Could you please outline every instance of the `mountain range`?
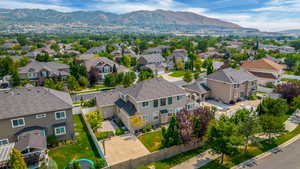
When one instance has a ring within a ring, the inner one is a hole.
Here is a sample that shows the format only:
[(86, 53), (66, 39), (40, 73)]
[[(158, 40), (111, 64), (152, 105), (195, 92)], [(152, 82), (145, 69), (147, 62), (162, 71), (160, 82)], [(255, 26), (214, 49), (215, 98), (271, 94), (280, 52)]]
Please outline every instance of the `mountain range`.
[(117, 14), (98, 11), (78, 11), (65, 13), (52, 10), (28, 9), (0, 9), (0, 31), (55, 31), (59, 30), (88, 31), (133, 31), (157, 32), (186, 33), (196, 33), (202, 32), (211, 33), (250, 32), (259, 32), (256, 29), (244, 28), (236, 24), (204, 16), (189, 12), (181, 12), (161, 10), (149, 11), (137, 11), (119, 15)]

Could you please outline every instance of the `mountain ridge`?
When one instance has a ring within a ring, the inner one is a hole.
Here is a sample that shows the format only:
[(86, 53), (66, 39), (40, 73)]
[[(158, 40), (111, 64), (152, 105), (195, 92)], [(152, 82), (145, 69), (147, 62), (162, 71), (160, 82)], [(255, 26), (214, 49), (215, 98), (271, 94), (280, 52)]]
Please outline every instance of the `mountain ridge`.
[[(39, 9), (0, 9), (0, 17), (1, 21), (0, 25), (14, 25), (13, 26), (22, 24), (33, 25), (47, 25), (60, 24), (64, 25), (69, 24), (76, 24), (81, 28), (82, 24), (90, 26), (115, 26), (130, 29), (134, 27), (138, 30), (143, 30), (168, 32), (184, 32), (211, 31), (221, 31), (229, 29), (238, 30), (244, 30), (257, 31), (259, 30), (248, 28), (244, 28), (239, 25), (218, 19), (208, 17), (191, 12), (179, 11), (159, 10), (149, 11), (145, 10), (135, 11), (123, 14), (118, 14), (100, 11), (85, 11), (63, 12), (49, 9), (45, 10)], [(22, 25), (17, 28), (23, 28)]]

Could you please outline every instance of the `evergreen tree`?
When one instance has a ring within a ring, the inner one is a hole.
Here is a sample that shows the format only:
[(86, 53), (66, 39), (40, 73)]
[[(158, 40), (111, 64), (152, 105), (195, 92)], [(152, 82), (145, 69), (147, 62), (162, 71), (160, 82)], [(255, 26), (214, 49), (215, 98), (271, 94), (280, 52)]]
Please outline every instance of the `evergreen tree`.
[(28, 169), (26, 164), (20, 151), (16, 149), (13, 149), (11, 155), (10, 154), (10, 159), (8, 163), (8, 165), (10, 168), (11, 169)]
[(163, 129), (162, 132), (163, 137), (162, 142), (163, 147), (170, 147), (172, 146), (181, 144), (180, 133), (178, 126), (177, 121), (175, 116), (172, 116), (170, 120), (168, 129)]

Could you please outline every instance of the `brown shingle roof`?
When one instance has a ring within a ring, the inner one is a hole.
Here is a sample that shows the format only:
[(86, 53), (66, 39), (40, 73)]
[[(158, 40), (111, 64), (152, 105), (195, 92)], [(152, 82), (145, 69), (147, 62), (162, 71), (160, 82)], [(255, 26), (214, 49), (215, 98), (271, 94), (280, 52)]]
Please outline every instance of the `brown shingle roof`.
[(264, 58), (262, 59), (261, 59), (253, 61), (247, 61), (243, 63), (241, 67), (247, 69), (259, 69), (270, 70), (281, 71), (283, 68), (283, 66), (269, 59)]

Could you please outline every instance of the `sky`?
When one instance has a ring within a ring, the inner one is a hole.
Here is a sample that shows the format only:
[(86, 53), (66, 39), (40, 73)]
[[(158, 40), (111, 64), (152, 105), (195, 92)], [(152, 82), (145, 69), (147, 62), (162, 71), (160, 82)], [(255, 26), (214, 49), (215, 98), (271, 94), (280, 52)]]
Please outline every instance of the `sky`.
[(271, 31), (269, 32), (291, 29), (300, 29), (300, 0), (0, 0), (0, 8), (8, 8), (13, 9), (17, 8), (46, 9), (52, 9), (64, 12), (69, 12), (81, 10), (89, 11), (98, 10), (120, 14), (140, 10), (154, 10), (159, 9), (177, 11), (187, 11), (232, 22), (240, 25), (244, 27), (256, 28), (262, 31)]

